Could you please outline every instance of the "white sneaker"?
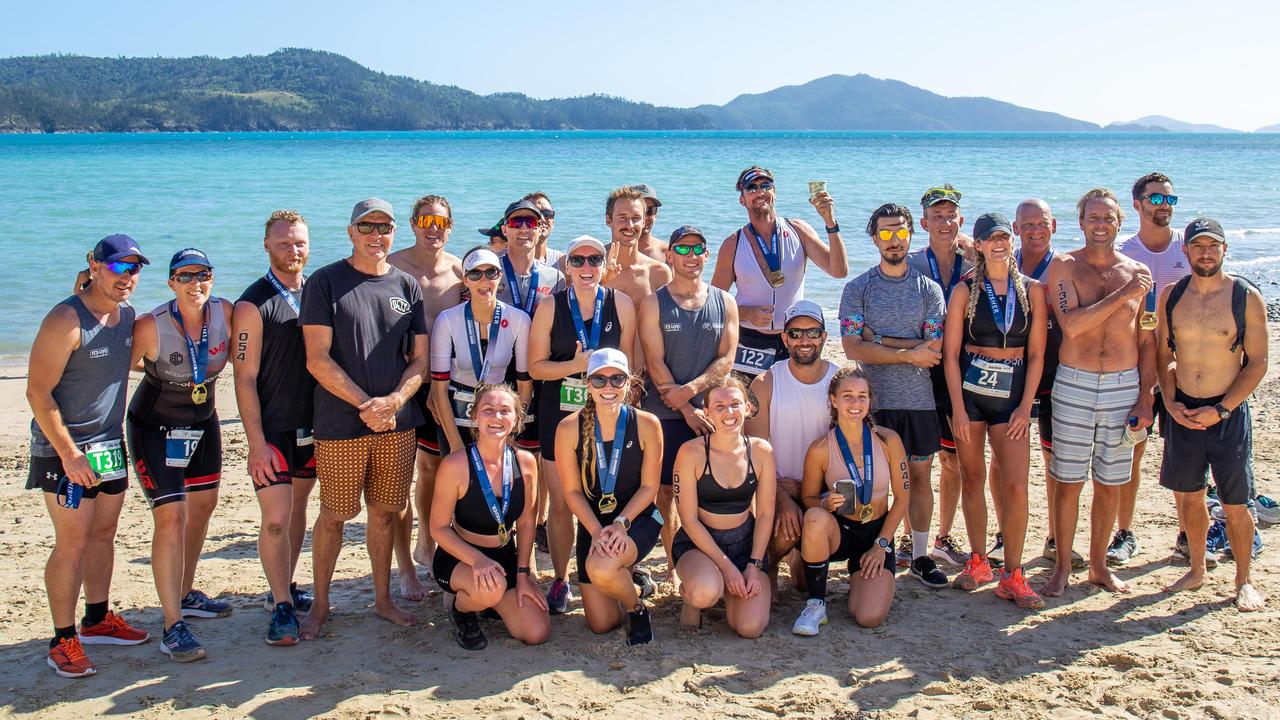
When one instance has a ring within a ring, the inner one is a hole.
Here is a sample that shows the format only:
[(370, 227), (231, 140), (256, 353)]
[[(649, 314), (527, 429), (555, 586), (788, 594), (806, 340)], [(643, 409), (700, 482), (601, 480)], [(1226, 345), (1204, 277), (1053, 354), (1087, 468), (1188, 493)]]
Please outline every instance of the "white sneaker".
[(824, 600), (812, 598), (806, 601), (806, 606), (793, 625), (793, 634), (805, 636), (815, 636), (819, 634), (819, 629), (821, 625), (827, 624), (828, 619)]

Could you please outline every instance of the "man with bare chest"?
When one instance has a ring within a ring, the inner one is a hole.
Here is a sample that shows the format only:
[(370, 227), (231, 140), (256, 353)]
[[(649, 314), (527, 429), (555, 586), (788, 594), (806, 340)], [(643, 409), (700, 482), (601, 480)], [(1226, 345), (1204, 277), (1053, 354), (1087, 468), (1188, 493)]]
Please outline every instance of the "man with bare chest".
[[(417, 200), (412, 211), (411, 224), (415, 239), (414, 245), (391, 254), (387, 262), (418, 280), (422, 291), (427, 328), (432, 327), (439, 312), (462, 302), (461, 260), (445, 250), (452, 228), (451, 208), (446, 198), (436, 195), (427, 195)], [(401, 595), (407, 599), (420, 600), (429, 593), (418, 579), (412, 563), (429, 568), (435, 544), (425, 526), (434, 490), (435, 473), (440, 461), (437, 427), (429, 397), (429, 383), (424, 383), (413, 400), (421, 406), (425, 421), (417, 430), (416, 466), (418, 479), (413, 502), (401, 516), (396, 528), (395, 547), (400, 576)], [(410, 556), (409, 550), (415, 509), (424, 522)]]
[(1222, 226), (1211, 218), (1198, 218), (1186, 227), (1182, 248), (1194, 274), (1167, 286), (1161, 293), (1157, 344), (1159, 380), (1170, 420), (1160, 474), (1160, 484), (1174, 492), (1179, 520), (1187, 534), (1191, 567), (1183, 577), (1164, 588), (1169, 593), (1201, 587), (1206, 569), (1206, 541), (1209, 519), (1205, 503), (1207, 473), (1211, 469), (1226, 519), (1227, 532), (1236, 565), (1236, 608), (1243, 612), (1263, 609), (1264, 599), (1250, 583), (1251, 549), (1255, 524), (1246, 504), (1255, 495), (1251, 458), (1251, 415), (1247, 399), (1265, 375), (1268, 363), (1268, 342), (1265, 305), (1257, 289), (1221, 270), (1227, 246)]
[[(606, 202), (606, 224), (611, 230), (607, 264), (603, 285), (625, 294), (630, 297), (636, 307), (640, 307), (645, 299), (672, 280), (672, 270), (664, 263), (650, 257), (640, 251), (640, 243), (646, 221), (647, 204), (641, 186), (624, 186), (611, 192)], [(642, 346), (636, 345), (636, 367), (644, 367)]]
[(646, 207), (646, 216), (638, 246), (639, 252), (658, 261), (665, 262), (668, 244), (653, 235), (659, 211), (662, 204), (653, 187), (647, 184), (638, 184), (631, 186), (642, 193)]
[(1061, 596), (1068, 582), (1081, 493), (1085, 481), (1092, 475), (1094, 493), (1091, 519), (1089, 581), (1115, 592), (1128, 592), (1129, 588), (1106, 565), (1109, 534), (1116, 518), (1121, 487), (1129, 481), (1133, 448), (1123, 440), (1127, 424), (1139, 433), (1152, 423), (1152, 386), (1155, 381), (1153, 335), (1140, 329), (1137, 321), (1143, 299), (1152, 286), (1151, 272), (1142, 264), (1116, 252), (1115, 240), (1124, 216), (1113, 191), (1099, 188), (1088, 192), (1076, 203), (1085, 244), (1082, 249), (1056, 255), (1048, 270), (1056, 321), (1064, 335), (1059, 354), (1059, 365), (1052, 393), (1054, 450), (1050, 470), (1057, 483), (1054, 503), (1057, 559), (1055, 569), (1043, 591), (1046, 596)]

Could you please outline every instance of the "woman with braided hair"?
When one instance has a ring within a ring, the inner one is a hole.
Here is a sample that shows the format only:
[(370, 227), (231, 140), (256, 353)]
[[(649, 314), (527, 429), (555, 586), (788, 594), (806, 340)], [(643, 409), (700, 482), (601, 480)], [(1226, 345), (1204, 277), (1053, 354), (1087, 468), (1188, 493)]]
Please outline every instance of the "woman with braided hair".
[(1021, 275), (1013, 255), (1011, 225), (1001, 214), (993, 213), (980, 216), (974, 224), (975, 265), (972, 275), (956, 286), (949, 301), (944, 336), (943, 361), (953, 408), (952, 420), (962, 478), (962, 507), (971, 548), (975, 550), (952, 586), (969, 591), (995, 578), (987, 556), (975, 549), (986, 547), (987, 514), (984, 490), (986, 478), (985, 446), (988, 439), (1000, 470), (993, 493), (1001, 497), (1005, 563), (995, 595), (1025, 609), (1042, 609), (1044, 602), (1027, 584), (1021, 566), (1028, 519), (1027, 483), (1030, 453), (1028, 432), (1031, 408), (1041, 375), (1047, 332), (1047, 305), (1036, 281)]
[(629, 619), (628, 645), (640, 645), (653, 640), (649, 614), (632, 580), (631, 567), (644, 559), (657, 543), (663, 522), (654, 504), (659, 485), (663, 446), (661, 427), (657, 417), (628, 404), (628, 395), (637, 382), (630, 372), (626, 355), (620, 350), (607, 348), (594, 351), (587, 361), (587, 395), (584, 406), (560, 421), (555, 434), (555, 460), (566, 503), (579, 522), (576, 543), (578, 578), (588, 627), (595, 633), (606, 633), (620, 626), (624, 611)]

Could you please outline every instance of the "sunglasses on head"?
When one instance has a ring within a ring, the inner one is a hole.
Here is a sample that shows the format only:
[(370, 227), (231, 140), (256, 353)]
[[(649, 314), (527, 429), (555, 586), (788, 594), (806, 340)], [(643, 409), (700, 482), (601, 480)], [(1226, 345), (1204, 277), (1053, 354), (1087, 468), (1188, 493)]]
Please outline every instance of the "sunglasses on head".
[(1160, 205), (1164, 204), (1170, 206), (1176, 206), (1179, 198), (1175, 195), (1160, 193), (1152, 193), (1144, 196), (1144, 199), (1149, 200), (1152, 205)]
[(599, 254), (591, 255), (575, 255), (567, 258), (568, 265), (575, 268), (580, 268), (586, 265), (593, 267), (600, 267), (604, 262), (604, 256)]
[(626, 386), (630, 379), (628, 375), (622, 373), (611, 375), (591, 375), (588, 380), (593, 388), (602, 389), (609, 385), (615, 388), (622, 388)]
[(183, 284), (187, 284), (194, 281), (199, 282), (207, 282), (211, 280), (213, 276), (212, 271), (204, 270), (205, 271), (185, 272), (179, 272), (171, 275), (171, 279), (175, 280), (179, 283)]
[(700, 244), (679, 244), (673, 245), (669, 248), (678, 255), (685, 256), (692, 254), (696, 256), (704, 255), (707, 251), (706, 244), (698, 243)]
[(774, 189), (774, 183), (771, 181), (761, 181), (744, 186), (744, 192), (749, 193), (755, 193), (768, 191)]
[(478, 281), (482, 279), (495, 280), (500, 276), (501, 272), (498, 268), (473, 269), (465, 272), (465, 278), (471, 281)]
[(888, 241), (895, 236), (900, 240), (908, 240), (911, 236), (911, 230), (905, 227), (894, 229), (881, 229), (877, 230), (877, 236), (882, 241)]
[(395, 225), (390, 223), (357, 222), (356, 227), (357, 231), (363, 235), (369, 235), (375, 233), (382, 235), (389, 235), (394, 231)]
[(142, 268), (142, 263), (138, 262), (115, 261), (113, 262), (104, 263), (105, 267), (111, 272), (118, 275), (124, 274), (135, 275), (139, 274)]
[(540, 220), (534, 216), (521, 216), (509, 218), (506, 222), (506, 226), (514, 229), (527, 228), (535, 228), (539, 226)]
[(788, 337), (792, 340), (798, 340), (802, 338), (806, 338), (812, 340), (816, 340), (821, 338), (825, 331), (823, 328), (790, 328), (785, 331)]
[(419, 228), (428, 229), (433, 227), (443, 230), (450, 229), (454, 223), (448, 216), (433, 215), (420, 215), (415, 218), (415, 223)]

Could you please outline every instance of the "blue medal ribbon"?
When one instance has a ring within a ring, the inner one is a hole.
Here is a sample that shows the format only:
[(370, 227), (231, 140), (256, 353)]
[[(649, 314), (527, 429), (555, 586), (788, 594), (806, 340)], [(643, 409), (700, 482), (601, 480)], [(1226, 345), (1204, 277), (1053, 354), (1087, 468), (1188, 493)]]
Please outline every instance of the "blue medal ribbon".
[[(615, 424), (615, 432), (607, 466), (605, 460), (604, 442), (599, 424), (595, 425), (595, 450), (598, 478), (600, 486), (602, 502), (605, 497), (613, 498), (615, 490), (625, 441), (626, 432), (629, 421), (629, 408), (624, 404), (620, 409), (619, 416)], [(616, 499), (611, 506), (616, 507)]]
[(484, 464), (479, 452), (478, 445), (472, 444), (469, 451), (471, 461), (483, 496), (491, 515), (498, 526), (498, 535), (504, 546), (508, 535), (505, 523), (505, 517), (510, 505), (512, 481), (512, 460), (513, 450), (509, 447), (504, 447), (502, 474), (502, 482), (503, 494), (500, 506), (491, 486)]
[(502, 304), (499, 300), (495, 305), (488, 335), (488, 345), (490, 352), (481, 355), (481, 342), (479, 324), (475, 321), (471, 302), (467, 303), (464, 308), (465, 323), (472, 367), (478, 385), (484, 382), (489, 369), (493, 349), (501, 327)]
[(1153, 286), (1146, 296), (1145, 301), (1145, 312), (1154, 314), (1157, 308), (1157, 295), (1154, 283)]
[(183, 332), (183, 337), (187, 345), (191, 362), (193, 386), (202, 386), (205, 381), (209, 356), (209, 304), (205, 304), (199, 347), (194, 344), (186, 331), (182, 317), (176, 301), (170, 301), (170, 308)]
[(571, 284), (568, 290), (568, 303), (572, 320), (578, 340), (584, 352), (592, 352), (599, 347), (602, 324), (602, 312), (605, 296), (605, 290), (601, 287), (597, 286), (590, 339), (587, 335), (574, 288)]
[(943, 283), (939, 266), (935, 255), (931, 248), (926, 248), (926, 255), (929, 265), (932, 279), (940, 285), (944, 294), (944, 301), (948, 302), (954, 286), (959, 282), (962, 273), (963, 257), (956, 255), (950, 281), (947, 285)]
[[(1029, 275), (1034, 280), (1040, 280), (1055, 255), (1055, 251), (1049, 250)], [(1014, 254), (1019, 267), (1021, 267), (1022, 261), (1022, 253), (1020, 249)]]
[(1016, 293), (1012, 277), (1009, 277), (1005, 303), (1005, 307), (1001, 309), (996, 299), (996, 294), (989, 280), (984, 280), (985, 292), (991, 312), (996, 324), (1001, 330), (1002, 334), (1007, 335), (1012, 326), (1016, 310), (1015, 304), (1016, 300)]
[(296, 316), (300, 316), (300, 304), (291, 291), (290, 292), (276, 276), (270, 270), (265, 276), (275, 288), (278, 293), (285, 301), (294, 312)]
[(855, 486), (858, 502), (865, 506), (871, 504), (872, 494), (874, 469), (872, 455), (872, 441), (870, 423), (863, 422), (863, 471), (865, 478), (859, 472), (855, 464), (850, 447), (842, 430), (837, 425), (835, 432), (838, 445), (849, 475)]
[(531, 316), (534, 314), (538, 287), (538, 261), (531, 261), (529, 283), (523, 301), (520, 296), (518, 277), (508, 256), (504, 254), (501, 259), (504, 272), (513, 304)]
[(780, 270), (781, 262), (779, 244), (779, 239), (778, 222), (775, 221), (774, 227), (769, 244), (766, 246), (765, 242), (762, 236), (757, 233), (752, 225), (749, 223), (744, 227), (751, 233), (765, 260), (766, 264), (771, 272), (776, 272)]

